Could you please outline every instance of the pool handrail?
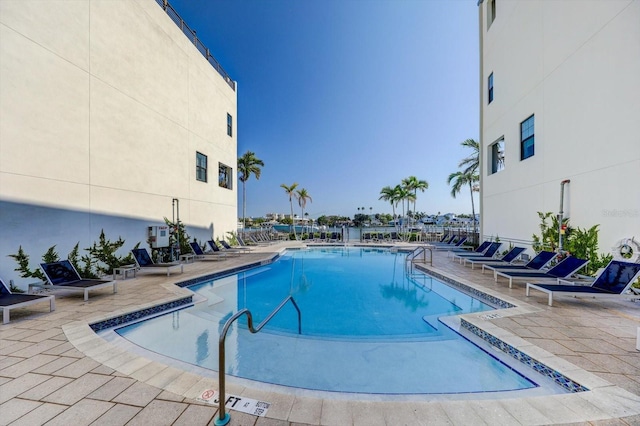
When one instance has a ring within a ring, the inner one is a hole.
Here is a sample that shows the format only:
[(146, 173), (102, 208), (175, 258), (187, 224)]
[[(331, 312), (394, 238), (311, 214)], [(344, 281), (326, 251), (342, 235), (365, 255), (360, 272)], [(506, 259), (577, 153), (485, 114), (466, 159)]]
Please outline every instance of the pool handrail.
[(301, 334), (301, 313), (299, 308), (292, 295), (289, 295), (255, 328), (253, 326), (253, 320), (252, 313), (246, 308), (242, 309), (236, 313), (226, 321), (219, 338), (219, 399), (218, 397), (219, 413), (218, 418), (213, 422), (217, 426), (222, 426), (227, 424), (230, 420), (230, 415), (225, 412), (226, 397), (225, 388), (225, 339), (229, 328), (237, 319), (243, 315), (247, 315), (247, 323), (249, 331), (253, 334), (258, 333), (283, 307), (290, 300), (296, 309), (298, 316), (298, 334)]

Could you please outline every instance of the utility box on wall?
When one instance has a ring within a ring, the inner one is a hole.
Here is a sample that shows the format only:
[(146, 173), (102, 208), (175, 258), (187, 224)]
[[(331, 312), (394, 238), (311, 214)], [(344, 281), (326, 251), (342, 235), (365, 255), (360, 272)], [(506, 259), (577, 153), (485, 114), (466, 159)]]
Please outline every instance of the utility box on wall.
[(161, 226), (148, 226), (148, 235), (151, 248), (161, 248), (169, 246), (169, 228), (166, 224)]

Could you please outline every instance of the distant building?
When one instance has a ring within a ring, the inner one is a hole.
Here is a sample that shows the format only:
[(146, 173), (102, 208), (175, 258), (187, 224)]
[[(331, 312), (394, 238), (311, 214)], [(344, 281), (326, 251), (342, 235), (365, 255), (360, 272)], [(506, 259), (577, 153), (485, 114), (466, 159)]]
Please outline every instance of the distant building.
[(164, 218), (180, 218), (190, 236), (205, 240), (236, 229), (237, 215), (236, 169), (237, 159), (237, 96), (234, 83), (198, 42), (175, 24), (176, 15), (169, 16), (155, 0), (126, 1), (53, 1), (23, 0), (2, 2), (0, 17), (0, 237), (0, 276), (7, 280), (16, 278), (14, 260), (6, 256), (24, 248), (34, 269), (46, 249), (54, 245), (63, 259), (79, 241), (81, 249), (91, 246), (104, 228), (107, 238), (116, 241), (120, 235), (126, 240), (122, 255), (139, 242), (146, 248), (147, 226), (164, 224)]
[(563, 210), (573, 227), (587, 228), (600, 223), (600, 251), (608, 252), (619, 239), (635, 236), (640, 239), (640, 141), (638, 131), (640, 116), (640, 0), (552, 1), (531, 0), (525, 1), (479, 0), (481, 105), (480, 112), (481, 174), (481, 232), (484, 238), (498, 235), (504, 240), (531, 241), (533, 234), (540, 234), (538, 212), (560, 212), (561, 187), (564, 191)]

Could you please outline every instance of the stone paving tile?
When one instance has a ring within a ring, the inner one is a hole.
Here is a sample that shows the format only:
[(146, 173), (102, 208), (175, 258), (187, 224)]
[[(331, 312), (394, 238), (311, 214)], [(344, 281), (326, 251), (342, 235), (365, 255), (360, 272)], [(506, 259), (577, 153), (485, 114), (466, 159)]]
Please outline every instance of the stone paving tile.
[(101, 364), (97, 367), (94, 369), (90, 371), (93, 373), (98, 374), (113, 375), (116, 371), (113, 369)]
[[(255, 426), (292, 426), (290, 425), (292, 424), (287, 421), (267, 418), (265, 417), (258, 417), (258, 418), (255, 422)], [(346, 423), (341, 424), (343, 425), (348, 424)], [(247, 423), (248, 426), (251, 423)]]
[(13, 353), (24, 349), (29, 347), (33, 345), (33, 343), (21, 341), (10, 341), (6, 340), (0, 348), (0, 355), (13, 355)]
[(156, 426), (171, 425), (175, 422), (186, 409), (188, 405), (183, 403), (179, 403), (170, 401), (166, 401), (154, 400), (139, 412), (127, 425), (130, 426), (145, 426), (152, 425)]
[(198, 425), (207, 426), (211, 423), (217, 411), (216, 407), (209, 406), (189, 405), (173, 424), (172, 426), (200, 426)]
[(81, 352), (74, 348), (72, 348), (64, 352), (59, 355), (70, 357), (79, 358), (77, 359), (83, 358), (86, 356)]
[(108, 382), (103, 385), (90, 394), (89, 393), (88, 398), (93, 399), (108, 401), (110, 401), (117, 397), (117, 396), (135, 383), (135, 380), (131, 378), (118, 377), (114, 377)]
[(442, 405), (446, 415), (450, 418), (454, 425), (472, 425), (476, 426), (485, 425), (489, 425), (483, 419), (479, 417), (473, 409), (467, 409), (466, 401), (447, 401), (447, 403)]
[(78, 360), (74, 358), (64, 357), (57, 357), (56, 359), (49, 363), (39, 368), (34, 370), (34, 372), (42, 374), (52, 374), (57, 371), (77, 361)]
[(45, 352), (62, 344), (62, 342), (55, 340), (46, 340), (36, 343), (31, 343), (30, 346), (24, 348), (13, 352), (10, 354), (13, 356), (28, 358), (41, 353)]
[(112, 400), (114, 402), (144, 407), (152, 401), (161, 393), (161, 390), (141, 382), (136, 382), (131, 386), (129, 387)]
[(61, 344), (48, 350), (43, 352), (43, 354), (54, 355), (59, 355), (72, 349), (74, 349), (73, 345), (67, 341), (63, 341)]
[(162, 400), (172, 401), (177, 402), (182, 402), (186, 399), (184, 397), (177, 395), (171, 392), (169, 392), (165, 390), (160, 393), (156, 398)]
[(7, 425), (25, 415), (31, 411), (36, 409), (41, 403), (34, 401), (26, 400), (17, 398), (13, 398), (4, 403), (0, 404), (0, 412), (1, 414), (0, 421), (3, 425)]
[(10, 424), (10, 426), (27, 426), (42, 425), (68, 408), (67, 406), (47, 403), (44, 403), (20, 418)]
[(43, 401), (67, 405), (77, 404), (76, 403), (86, 397), (112, 379), (111, 376), (98, 375), (90, 373), (74, 380), (68, 384), (44, 398)]
[(8, 382), (12, 380), (11, 378), (1, 377), (0, 378), (0, 386), (3, 385)]
[(70, 426), (68, 425), (80, 426), (89, 425), (110, 409), (114, 404), (108, 402), (88, 399), (82, 399), (47, 423), (47, 426)]
[(23, 340), (29, 337), (40, 333), (40, 330), (22, 329), (21, 329), (19, 333), (16, 333), (5, 339), (10, 340)]
[(77, 360), (73, 363), (54, 372), (55, 375), (60, 376), (75, 378), (81, 377), (83, 375), (98, 367), (100, 364), (88, 357), (86, 357)]
[(3, 403), (42, 383), (46, 381), (50, 378), (49, 376), (30, 373), (23, 374), (24, 375), (14, 379), (0, 386), (0, 403)]
[(50, 339), (51, 339), (62, 334), (62, 330), (58, 328), (53, 328), (55, 329), (50, 329), (30, 336), (21, 340), (25, 341), (37, 343)]
[(121, 404), (116, 404), (90, 425), (93, 426), (124, 426), (136, 415), (142, 410), (142, 408)]
[(295, 399), (288, 418), (289, 421), (294, 422), (313, 424), (319, 424), (322, 410), (322, 400), (315, 398), (296, 397)]
[(628, 351), (623, 350), (616, 346), (608, 342), (604, 341), (600, 339), (592, 339), (576, 338), (575, 340), (580, 343), (592, 349), (592, 353), (605, 354), (624, 354)]
[(45, 376), (49, 378), (41, 383), (18, 395), (21, 398), (35, 400), (41, 400), (50, 394), (56, 391), (62, 387), (66, 385), (72, 381), (70, 378), (54, 377)]
[(23, 358), (11, 357), (7, 356), (0, 359), (0, 376), (2, 376), (2, 370), (3, 370), (15, 364), (23, 361), (24, 359)]

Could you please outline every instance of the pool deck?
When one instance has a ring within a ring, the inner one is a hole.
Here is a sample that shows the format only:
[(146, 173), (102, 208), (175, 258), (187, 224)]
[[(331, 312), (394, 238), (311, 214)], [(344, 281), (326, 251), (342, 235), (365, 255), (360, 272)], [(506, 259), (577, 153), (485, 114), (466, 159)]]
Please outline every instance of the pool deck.
[[(478, 398), (392, 401), (380, 396), (380, 401), (339, 398), (323, 399), (309, 396), (272, 392), (260, 387), (242, 386), (228, 379), (226, 392), (272, 403), (266, 417), (257, 417), (232, 410), (230, 425), (364, 425), (528, 425), (541, 424), (592, 425), (640, 425), (640, 353), (636, 349), (637, 330), (640, 325), (640, 303), (624, 297), (613, 300), (558, 297), (550, 308), (545, 293), (536, 293), (527, 299), (524, 283), (515, 283), (511, 290), (504, 279), (495, 284), (492, 276), (451, 261), (444, 252), (435, 252), (433, 270), (518, 306), (498, 311), (494, 315), (470, 314), (464, 316), (470, 323), (528, 354), (590, 389), (585, 392), (544, 396), (513, 397), (497, 399)], [(285, 247), (300, 246), (297, 242), (281, 242), (274, 245), (260, 247), (249, 253), (219, 261), (198, 261), (185, 265), (183, 273), (162, 274), (138, 273), (136, 278), (119, 280), (117, 295), (108, 288), (91, 292), (88, 302), (84, 302), (81, 295), (56, 291), (56, 311), (48, 313), (48, 303), (12, 311), (10, 324), (0, 326), (0, 425), (195, 425), (212, 425), (218, 407), (195, 400), (205, 388), (217, 389), (216, 375), (203, 376), (139, 356), (103, 339), (92, 331), (89, 324), (115, 316), (172, 301), (190, 294), (189, 290), (177, 287), (173, 283), (253, 262), (269, 259)]]

